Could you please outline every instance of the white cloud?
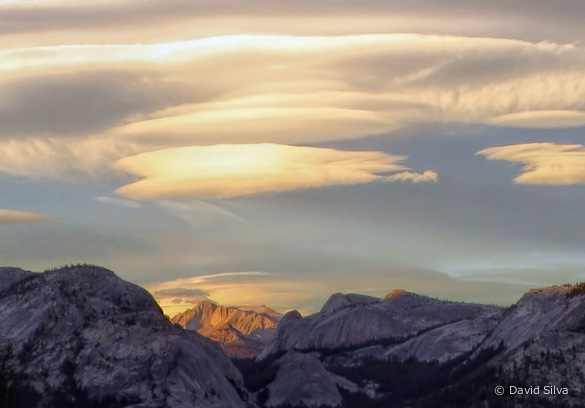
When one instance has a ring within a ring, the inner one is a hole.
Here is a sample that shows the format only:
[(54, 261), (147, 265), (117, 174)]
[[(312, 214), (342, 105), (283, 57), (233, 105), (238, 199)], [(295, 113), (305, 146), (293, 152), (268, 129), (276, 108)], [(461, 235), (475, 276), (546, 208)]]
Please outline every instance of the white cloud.
[(118, 188), (117, 193), (133, 199), (150, 200), (195, 198), (226, 198), (272, 192), (279, 192), (336, 185), (369, 183), (375, 181), (409, 181), (417, 182), (437, 176), (431, 171), (423, 175), (403, 174), (396, 179), (385, 174), (408, 169), (400, 163), (405, 157), (372, 151), (347, 151), (325, 148), (269, 144), (233, 144), (231, 145), (193, 146), (149, 152), (122, 159), (115, 164), (117, 168), (140, 177), (140, 181)]
[[(13, 175), (39, 179), (59, 180), (75, 182), (80, 181), (91, 181), (116, 179), (116, 172), (111, 168), (111, 163), (122, 157), (142, 151), (146, 148), (124, 141), (118, 141), (100, 137), (91, 137), (77, 140), (71, 140), (59, 138), (39, 139), (10, 139), (0, 141), (0, 171)], [(117, 173), (119, 178), (122, 173)]]
[(437, 172), (432, 171), (428, 170), (422, 173), (403, 172), (387, 177), (386, 181), (391, 181), (410, 182), (415, 184), (429, 182), (437, 182), (438, 178)]
[(528, 143), (488, 148), (476, 153), (485, 156), (491, 160), (501, 160), (524, 165), (522, 173), (514, 179), (516, 183), (525, 184), (558, 185), (585, 184), (585, 145), (564, 145), (552, 143)]
[(54, 220), (54, 218), (52, 217), (40, 214), (13, 210), (4, 209), (0, 209), (0, 226), (3, 225), (15, 224), (24, 223), (45, 222)]

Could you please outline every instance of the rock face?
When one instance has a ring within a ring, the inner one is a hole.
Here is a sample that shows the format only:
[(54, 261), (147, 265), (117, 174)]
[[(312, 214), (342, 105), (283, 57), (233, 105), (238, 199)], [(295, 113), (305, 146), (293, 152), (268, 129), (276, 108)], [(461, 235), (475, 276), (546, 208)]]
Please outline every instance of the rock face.
[(309, 354), (291, 352), (276, 361), (280, 368), (276, 377), (267, 389), (269, 397), (266, 403), (267, 407), (276, 407), (284, 405), (297, 406), (302, 404), (310, 406), (340, 406), (342, 399), (338, 387), (350, 390), (357, 390), (357, 386), (344, 378), (327, 372), (318, 358)]
[(260, 358), (286, 350), (307, 350), (336, 348), (362, 345), (380, 340), (405, 339), (423, 331), (464, 320), (497, 315), (501, 312), (499, 308), (483, 305), (442, 301), (403, 291), (395, 292), (383, 299), (352, 294), (348, 295), (335, 294), (326, 302), (320, 313), (303, 318), (297, 313), (290, 312), (281, 320), (275, 341), (261, 353)]
[(240, 308), (221, 306), (209, 301), (201, 301), (192, 308), (173, 317), (170, 321), (190, 330), (196, 330), (201, 334), (219, 343), (226, 353), (232, 357), (244, 358), (256, 356), (274, 336), (281, 315), (273, 310), (265, 306), (250, 306)]
[(150, 294), (138, 286), (122, 281), (112, 271), (90, 266), (75, 266), (42, 273), (18, 273), (22, 279), (14, 279), (14, 270), (0, 270), (4, 283), (9, 275), (12, 282), (0, 291), (0, 343), (5, 347), (10, 345), (13, 351), (15, 372), (17, 380), (13, 406), (36, 408), (98, 407), (204, 408), (221, 407), (229, 408), (246, 407), (247, 394), (244, 390), (241, 376), (220, 348), (209, 340), (194, 332), (186, 331), (168, 321)]
[[(508, 397), (513, 406), (550, 407), (566, 408), (582, 406), (585, 394), (585, 284), (538, 289), (528, 292), (512, 307), (505, 309), (491, 306), (442, 301), (398, 290), (390, 293), (383, 300), (367, 296), (334, 294), (326, 303), (320, 312), (303, 318), (297, 311), (288, 312), (281, 320), (275, 339), (260, 354), (257, 364), (273, 375), (254, 378), (254, 392), (271, 408), (297, 405), (359, 408), (417, 406), (422, 408), (451, 407), (481, 408), (501, 405), (503, 399), (492, 392), (497, 385), (527, 387), (541, 384), (540, 396)], [(544, 385), (552, 385), (561, 390), (555, 395), (545, 394)]]

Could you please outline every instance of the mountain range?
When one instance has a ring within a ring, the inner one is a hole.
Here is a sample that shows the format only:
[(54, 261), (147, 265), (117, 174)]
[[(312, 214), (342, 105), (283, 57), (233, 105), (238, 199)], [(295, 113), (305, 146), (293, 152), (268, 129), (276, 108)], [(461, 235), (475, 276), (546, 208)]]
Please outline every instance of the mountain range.
[[(384, 299), (356, 294), (333, 294), (318, 313), (303, 317), (294, 310), (282, 316), (267, 307), (225, 307), (206, 301), (168, 320), (148, 291), (122, 280), (109, 270), (89, 265), (77, 265), (36, 273), (13, 268), (0, 268), (0, 407), (54, 408), (93, 407), (177, 408), (188, 407), (249, 408), (332, 407), (355, 408), (384, 407), (441, 408), (548, 407), (584, 407), (585, 390), (585, 284), (543, 288), (530, 291), (511, 307), (445, 301), (394, 289)], [(503, 386), (504, 396), (495, 395), (496, 386)]]

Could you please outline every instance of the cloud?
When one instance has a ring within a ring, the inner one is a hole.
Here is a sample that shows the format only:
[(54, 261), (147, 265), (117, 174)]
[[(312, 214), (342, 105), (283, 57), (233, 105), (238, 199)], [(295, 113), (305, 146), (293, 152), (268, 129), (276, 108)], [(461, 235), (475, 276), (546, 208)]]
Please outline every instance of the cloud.
[(117, 67), (111, 69), (95, 70), (70, 70), (47, 74), (42, 72), (16, 76), (0, 82), (0, 137), (37, 136), (78, 137), (98, 133), (119, 125), (143, 119), (152, 112), (187, 102), (195, 102), (203, 97), (212, 97), (203, 90), (183, 81), (176, 80), (162, 72), (158, 72), (144, 68), (127, 69)]
[(73, 182), (88, 181), (118, 180), (125, 175), (112, 169), (111, 164), (120, 158), (143, 151), (146, 147), (124, 141), (117, 141), (101, 137), (90, 137), (77, 140), (68, 140), (60, 138), (36, 139), (16, 139), (0, 140), (0, 171), (12, 175), (43, 180), (56, 180)]
[(45, 222), (54, 220), (54, 218), (49, 216), (44, 215), (35, 213), (19, 211), (4, 209), (0, 209), (0, 226), (5, 225), (13, 224), (28, 223)]
[(418, 182), (425, 178), (433, 178), (433, 173), (429, 172), (424, 175), (404, 174), (396, 179), (384, 174), (407, 169), (400, 163), (405, 157), (370, 151), (347, 151), (324, 148), (270, 144), (236, 144), (232, 145), (194, 146), (150, 152), (122, 159), (115, 164), (117, 168), (140, 177), (140, 181), (119, 188), (116, 193), (133, 199), (150, 200), (195, 198), (225, 198), (252, 195), (262, 193), (288, 191), (336, 185), (369, 183), (375, 181), (408, 180)]
[(242, 224), (249, 224), (246, 220), (235, 212), (217, 203), (212, 203), (200, 200), (181, 201), (183, 202), (171, 201), (163, 201), (159, 203), (160, 206), (185, 222), (191, 225), (195, 228), (199, 227), (203, 224), (218, 226), (222, 219), (234, 220)]
[(169, 289), (163, 289), (152, 292), (154, 293), (151, 294), (163, 304), (168, 305), (178, 306), (182, 307), (186, 305), (192, 305), (200, 301), (209, 299), (209, 294), (206, 290), (187, 288), (171, 288)]
[(415, 184), (429, 182), (435, 182), (439, 179), (437, 173), (433, 171), (427, 170), (421, 174), (417, 173), (408, 172), (403, 172), (387, 177), (387, 181), (391, 181), (410, 182)]
[(553, 128), (576, 127), (585, 126), (585, 112), (581, 112), (568, 110), (562, 110), (560, 111), (540, 111), (522, 112), (503, 115), (492, 118), (488, 123), (501, 126), (536, 128)]
[(136, 202), (119, 198), (114, 197), (100, 196), (99, 196), (95, 198), (95, 199), (100, 202), (131, 208), (141, 208), (140, 204)]
[[(295, 143), (338, 139), (392, 131), (412, 124), (438, 121), (449, 122), (491, 123), (515, 114), (568, 111), (578, 115), (585, 112), (585, 50), (573, 45), (528, 42), (490, 38), (471, 38), (408, 34), (380, 34), (325, 37), (250, 35), (237, 35), (150, 44), (112, 44), (10, 49), (0, 52), (0, 69), (5, 77), (4, 92), (12, 103), (5, 106), (5, 128), (17, 134), (53, 131), (81, 135), (111, 127), (107, 133), (118, 138), (155, 141), (173, 147), (177, 145), (264, 142)], [(515, 126), (532, 126), (529, 116), (509, 123)], [(20, 119), (26, 112), (26, 105), (32, 111), (25, 121)], [(89, 70), (87, 78), (78, 72)], [(68, 111), (80, 112), (76, 115), (67, 115)], [(88, 95), (78, 102), (78, 95)]]
[[(227, 272), (177, 279), (170, 281), (144, 285), (153, 295), (167, 314), (172, 315), (193, 306), (193, 304), (205, 299), (214, 300), (227, 305), (246, 304), (256, 304), (254, 297), (261, 294), (275, 300), (287, 285), (292, 284), (290, 280), (282, 281), (282, 279), (271, 273), (258, 271), (243, 271), (241, 272)], [(288, 291), (294, 290), (293, 286), (289, 286)]]
[(431, 124), (460, 122), (525, 127), (546, 126), (575, 126), (585, 122), (585, 49), (572, 44), (536, 43), (506, 39), (406, 34), (379, 34), (371, 35), (316, 36), (232, 35), (194, 39), (131, 44), (95, 44), (6, 48), (0, 52), (0, 153), (4, 159), (0, 171), (24, 177), (79, 181), (121, 177), (110, 164), (123, 157), (149, 151), (185, 146), (248, 143), (309, 144), (375, 134), (389, 134), (395, 130)]
[(472, 36), (503, 36), (519, 38), (553, 39), (560, 38), (572, 40), (582, 38), (583, 30), (580, 18), (585, 11), (585, 6), (578, 0), (565, 0), (562, 7), (556, 7), (547, 0), (523, 0), (511, 3), (504, 0), (470, 2), (463, 0), (454, 0), (446, 4), (432, 0), (411, 1), (401, 0), (391, 1), (369, 0), (365, 2), (355, 2), (343, 0), (327, 0), (322, 2), (285, 0), (275, 3), (270, 1), (226, 3), (209, 0), (193, 2), (182, 0), (170, 0), (162, 4), (156, 1), (146, 0), (122, 1), (101, 1), (82, 5), (72, 1), (0, 1), (0, 33), (8, 44), (20, 45), (30, 43), (59, 44), (75, 42), (86, 43), (105, 41), (150, 42), (163, 36), (174, 38), (182, 35), (203, 36), (210, 32), (229, 34), (247, 32), (267, 32), (285, 34), (337, 35), (382, 32), (390, 27), (396, 32), (442, 33)]
[(489, 160), (502, 160), (510, 162), (523, 164), (523, 173), (516, 177), (514, 182), (521, 184), (560, 185), (585, 184), (585, 146), (576, 144), (570, 145), (564, 145), (552, 143), (529, 143), (495, 147), (480, 150), (477, 154), (486, 156)]

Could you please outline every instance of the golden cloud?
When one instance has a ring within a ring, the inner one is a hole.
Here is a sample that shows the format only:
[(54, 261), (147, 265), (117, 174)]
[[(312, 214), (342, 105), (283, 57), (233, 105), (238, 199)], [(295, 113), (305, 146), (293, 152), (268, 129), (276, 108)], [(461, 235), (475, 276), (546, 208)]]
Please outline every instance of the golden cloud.
[[(146, 289), (152, 293), (167, 314), (173, 315), (190, 307), (204, 297), (225, 305), (254, 305), (259, 302), (272, 305), (279, 308), (290, 308), (294, 301), (299, 299), (308, 298), (316, 286), (308, 282), (303, 282), (290, 278), (267, 272), (253, 271), (246, 271), (242, 272), (229, 272), (185, 278), (170, 281), (145, 285)], [(186, 296), (188, 290), (196, 294), (195, 298), (191, 294)], [(182, 294), (177, 289), (183, 290)]]
[[(230, 35), (191, 40), (138, 44), (105, 44), (8, 48), (0, 52), (0, 136), (0, 171), (29, 177), (73, 180), (112, 177), (111, 163), (123, 157), (144, 152), (182, 146), (251, 143), (305, 144), (387, 133), (419, 124), (446, 122), (482, 123), (521, 127), (554, 127), (575, 126), (585, 123), (585, 50), (579, 46), (488, 38), (473, 38), (409, 34), (321, 36)], [(51, 103), (50, 115), (45, 107)]]
[(271, 144), (259, 144), (239, 144), (183, 147), (144, 153), (119, 160), (115, 165), (120, 170), (139, 176), (141, 180), (118, 189), (116, 193), (133, 199), (148, 200), (197, 198), (224, 198), (251, 195), (260, 193), (289, 191), (335, 185), (370, 183), (374, 181), (395, 181), (385, 174), (408, 169), (400, 163), (405, 157), (373, 151), (348, 151), (325, 148)]
[(26, 223), (43, 222), (52, 221), (54, 218), (44, 215), (35, 213), (4, 209), (0, 209), (0, 225), (17, 224), (22, 223)]
[(476, 153), (487, 157), (491, 160), (502, 160), (510, 162), (524, 164), (523, 173), (516, 177), (514, 182), (521, 184), (560, 185), (585, 184), (585, 145), (563, 145), (552, 143), (528, 143), (488, 148)]

